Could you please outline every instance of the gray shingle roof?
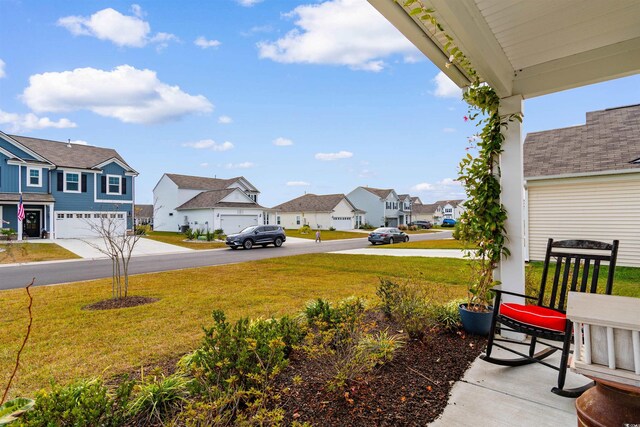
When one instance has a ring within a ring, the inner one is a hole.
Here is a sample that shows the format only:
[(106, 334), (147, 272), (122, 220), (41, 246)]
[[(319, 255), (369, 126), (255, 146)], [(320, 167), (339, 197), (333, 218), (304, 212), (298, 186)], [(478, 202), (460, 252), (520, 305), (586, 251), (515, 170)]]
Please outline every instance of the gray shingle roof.
[(438, 205), (437, 203), (432, 203), (434, 204), (416, 204), (412, 206), (412, 213), (419, 214), (432, 214), (436, 212), (436, 209)]
[(134, 208), (134, 210), (136, 217), (141, 218), (150, 218), (154, 216), (154, 209), (153, 205), (144, 205), (136, 204)]
[[(28, 203), (43, 202), (55, 202), (55, 198), (51, 194), (37, 193), (22, 193), (24, 205)], [(5, 201), (14, 202), (19, 202), (20, 194), (16, 193), (0, 193), (0, 202), (7, 202)]]
[(329, 212), (333, 211), (335, 207), (339, 204), (341, 200), (345, 199), (354, 210), (357, 210), (346, 197), (344, 194), (332, 194), (326, 195), (307, 194), (273, 207), (272, 210), (283, 212)]
[(247, 203), (237, 202), (222, 202), (220, 201), (237, 189), (233, 188), (227, 189), (223, 189), (204, 191), (186, 202), (180, 206), (176, 208), (176, 210), (199, 209), (208, 209), (218, 207), (231, 207), (254, 208), (261, 208), (263, 207), (252, 201)]
[(384, 199), (384, 198), (388, 197), (389, 194), (395, 190), (391, 189), (382, 189), (367, 187), (361, 187), (368, 191), (378, 196), (379, 197)]
[(218, 190), (227, 189), (232, 184), (243, 177), (238, 177), (227, 179), (223, 179), (204, 177), (175, 174), (171, 174), (167, 173), (166, 176), (170, 178), (179, 188), (183, 189), (206, 190)]
[(524, 176), (528, 179), (537, 177), (580, 174), (631, 169), (640, 170), (640, 165), (631, 163), (640, 157), (640, 104), (591, 112), (586, 113), (586, 125), (529, 133), (526, 137), (524, 145)]
[(422, 203), (419, 197), (415, 196), (410, 198), (412, 199), (411, 200), (412, 204), (420, 204)]
[(35, 138), (13, 135), (7, 135), (55, 165), (61, 167), (72, 167), (77, 168), (90, 169), (110, 159), (115, 158), (131, 169), (131, 168), (119, 154), (114, 149), (98, 147), (88, 145), (70, 144), (64, 142)]

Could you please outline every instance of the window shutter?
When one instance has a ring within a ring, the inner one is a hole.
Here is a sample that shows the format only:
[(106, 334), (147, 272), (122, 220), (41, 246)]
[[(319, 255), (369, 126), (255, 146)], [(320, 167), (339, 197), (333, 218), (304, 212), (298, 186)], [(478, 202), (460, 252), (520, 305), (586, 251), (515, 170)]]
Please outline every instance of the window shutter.
[(60, 171), (57, 175), (57, 191), (63, 191), (64, 189), (64, 173)]
[(122, 177), (121, 180), (121, 192), (123, 195), (127, 194), (127, 182), (126, 177)]
[(84, 193), (88, 192), (87, 191), (87, 174), (83, 174), (85, 173), (81, 174), (81, 191)]
[(107, 180), (106, 176), (101, 176), (101, 192), (104, 194), (106, 194), (107, 190)]

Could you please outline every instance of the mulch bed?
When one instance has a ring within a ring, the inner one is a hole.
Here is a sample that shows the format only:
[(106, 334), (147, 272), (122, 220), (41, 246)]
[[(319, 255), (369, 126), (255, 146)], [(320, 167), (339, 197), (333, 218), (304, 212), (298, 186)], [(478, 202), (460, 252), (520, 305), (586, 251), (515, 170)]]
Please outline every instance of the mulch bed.
[[(304, 422), (319, 426), (422, 426), (436, 419), (446, 407), (452, 385), (460, 379), (485, 346), (487, 338), (459, 333), (446, 333), (431, 330), (422, 340), (407, 340), (404, 346), (396, 351), (392, 361), (384, 365), (370, 378), (352, 382), (343, 390), (330, 392), (327, 388), (326, 380), (331, 374), (323, 371), (328, 367), (295, 351), (291, 355), (289, 365), (276, 381), (276, 389), (281, 390), (281, 405), (286, 411), (284, 425), (290, 425), (293, 421)], [(380, 315), (377, 330), (399, 331), (399, 326), (391, 323)], [(303, 381), (294, 381), (295, 376)]]
[(155, 302), (159, 300), (159, 298), (155, 298), (139, 296), (128, 296), (125, 298), (114, 298), (100, 301), (83, 307), (82, 310), (107, 310), (132, 307), (148, 304)]

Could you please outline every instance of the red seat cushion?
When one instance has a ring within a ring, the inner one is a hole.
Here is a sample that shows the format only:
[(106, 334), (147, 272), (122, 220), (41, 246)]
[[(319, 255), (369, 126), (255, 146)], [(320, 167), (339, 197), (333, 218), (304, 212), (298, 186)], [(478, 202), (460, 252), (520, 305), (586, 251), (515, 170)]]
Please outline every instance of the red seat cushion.
[(533, 326), (556, 331), (564, 332), (566, 324), (566, 315), (555, 310), (534, 305), (524, 305), (512, 303), (504, 303), (500, 305), (500, 314), (516, 321)]

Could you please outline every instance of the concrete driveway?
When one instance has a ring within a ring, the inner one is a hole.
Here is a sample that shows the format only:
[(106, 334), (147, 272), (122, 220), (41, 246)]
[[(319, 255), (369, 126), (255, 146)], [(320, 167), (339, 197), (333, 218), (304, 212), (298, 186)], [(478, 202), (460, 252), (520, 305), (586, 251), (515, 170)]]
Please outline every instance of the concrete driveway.
[[(102, 259), (109, 257), (102, 252), (97, 248), (105, 248), (104, 241), (100, 238), (87, 238), (85, 239), (56, 239), (55, 243), (83, 258), (90, 259)], [(191, 249), (147, 239), (142, 238), (135, 245), (132, 256), (149, 255), (156, 255), (189, 252), (194, 252)]]

